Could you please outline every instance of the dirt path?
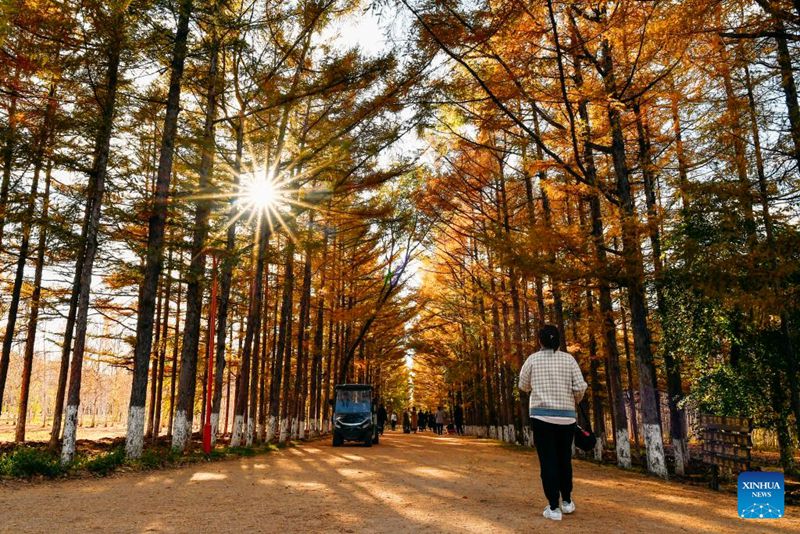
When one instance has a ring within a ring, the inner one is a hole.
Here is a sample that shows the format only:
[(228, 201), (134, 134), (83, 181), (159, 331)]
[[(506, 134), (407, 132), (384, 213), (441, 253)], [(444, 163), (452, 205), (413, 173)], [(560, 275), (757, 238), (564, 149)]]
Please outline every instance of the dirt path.
[(785, 519), (769, 521), (738, 520), (735, 496), (658, 480), (584, 462), (575, 463), (575, 500), (578, 511), (557, 524), (540, 517), (544, 504), (535, 463), (535, 452), (512, 450), (487, 440), (387, 433), (379, 446), (371, 448), (351, 446), (332, 448), (327, 440), (252, 458), (190, 466), (182, 469), (138, 474), (126, 474), (107, 479), (66, 481), (32, 485), (22, 484), (0, 485), (0, 532), (222, 532), (236, 530), (240, 532), (531, 532), (555, 529), (565, 532), (727, 532), (800, 532), (800, 508), (789, 509)]

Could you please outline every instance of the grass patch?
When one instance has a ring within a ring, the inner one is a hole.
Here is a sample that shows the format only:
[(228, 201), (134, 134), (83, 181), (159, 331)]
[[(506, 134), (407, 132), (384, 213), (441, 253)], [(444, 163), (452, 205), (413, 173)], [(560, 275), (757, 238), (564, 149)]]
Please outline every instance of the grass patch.
[(125, 462), (125, 452), (123, 447), (118, 447), (105, 454), (101, 454), (85, 461), (82, 466), (91, 473), (100, 476), (104, 476), (114, 471)]
[(168, 447), (167, 449), (145, 449), (139, 458), (130, 461), (130, 465), (141, 470), (149, 470), (158, 469), (180, 462), (181, 454)]
[(256, 455), (256, 450), (251, 447), (245, 447), (240, 446), (236, 447), (230, 447), (225, 451), (229, 454), (244, 457), (251, 457)]
[(54, 478), (65, 473), (67, 469), (61, 465), (59, 457), (46, 450), (30, 447), (23, 446), (15, 449), (11, 452), (0, 457), (0, 475), (9, 476), (19, 478), (31, 478), (35, 476), (43, 476), (49, 478)]
[(100, 477), (106, 476), (118, 470), (127, 470), (146, 471), (197, 463), (218, 461), (238, 457), (252, 457), (272, 452), (287, 447), (295, 447), (299, 444), (288, 442), (284, 444), (260, 444), (249, 447), (219, 447), (214, 449), (207, 455), (197, 448), (186, 454), (175, 451), (166, 443), (144, 449), (140, 457), (132, 460), (126, 459), (124, 442), (118, 442), (103, 448), (91, 447), (87, 450), (85, 443), (83, 449), (76, 452), (75, 461), (62, 467), (59, 454), (50, 452), (43, 444), (17, 446), (0, 455), (0, 477), (29, 479), (38, 476), (50, 478), (91, 474)]

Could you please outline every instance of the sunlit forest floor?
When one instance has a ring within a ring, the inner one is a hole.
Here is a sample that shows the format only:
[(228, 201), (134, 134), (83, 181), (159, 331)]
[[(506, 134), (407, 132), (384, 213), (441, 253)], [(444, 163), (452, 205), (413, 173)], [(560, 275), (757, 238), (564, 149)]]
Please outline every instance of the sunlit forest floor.
[[(79, 432), (80, 439), (95, 440), (125, 436), (126, 430), (124, 424), (113, 426), (105, 426), (101, 424), (91, 427), (80, 427)], [(26, 440), (32, 442), (49, 440), (51, 428), (51, 421), (44, 427), (39, 423), (26, 426)], [(0, 424), (0, 443), (7, 442), (13, 442), (15, 435), (15, 425)]]
[[(349, 445), (334, 449), (326, 439), (266, 455), (147, 473), (129, 473), (102, 479), (80, 479), (31, 485), (23, 482), (0, 482), (0, 508), (3, 512), (0, 532), (88, 531), (155, 532), (229, 531), (234, 524), (239, 531), (284, 532), (288, 530), (312, 532), (526, 532), (551, 526), (540, 514), (544, 506), (534, 452), (485, 440), (387, 432), (380, 445), (370, 448)], [(575, 499), (578, 509), (574, 515), (566, 516), (558, 528), (566, 532), (679, 532), (784, 532), (800, 530), (800, 507), (787, 507), (787, 517), (779, 521), (743, 521), (736, 516), (736, 495), (658, 479), (584, 461), (575, 461)]]

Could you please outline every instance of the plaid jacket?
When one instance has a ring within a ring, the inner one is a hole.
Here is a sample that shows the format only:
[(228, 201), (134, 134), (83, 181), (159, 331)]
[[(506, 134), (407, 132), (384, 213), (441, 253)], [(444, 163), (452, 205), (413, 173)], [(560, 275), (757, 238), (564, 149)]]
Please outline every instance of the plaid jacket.
[(519, 388), (526, 392), (530, 392), (529, 408), (531, 417), (536, 416), (576, 417), (575, 404), (580, 401), (587, 387), (586, 383), (579, 367), (573, 356), (564, 352), (544, 349), (529, 356), (521, 368), (519, 379)]

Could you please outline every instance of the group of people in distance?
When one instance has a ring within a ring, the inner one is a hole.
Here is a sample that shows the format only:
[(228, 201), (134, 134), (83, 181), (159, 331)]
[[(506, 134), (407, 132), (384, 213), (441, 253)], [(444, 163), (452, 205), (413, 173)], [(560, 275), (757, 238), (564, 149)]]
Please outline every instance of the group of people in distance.
[[(464, 435), (464, 410), (460, 403), (457, 403), (450, 414), (440, 405), (434, 410), (422, 411), (413, 406), (411, 410), (405, 410), (402, 415), (403, 430), (405, 433), (422, 432), (429, 428), (433, 432), (442, 436), (447, 428), (446, 433), (455, 433), (459, 435)], [(377, 421), (380, 434), (382, 434), (387, 423), (391, 424), (391, 429), (394, 431), (398, 422), (398, 417), (395, 411), (388, 412), (383, 404), (379, 405), (377, 412)]]
[(423, 411), (413, 407), (409, 410), (403, 411), (403, 429), (405, 433), (411, 433), (424, 432), (427, 428), (436, 434), (441, 435), (445, 433), (455, 433), (459, 435), (464, 435), (464, 410), (460, 403), (456, 404), (451, 413), (447, 411), (440, 405), (434, 410)]

